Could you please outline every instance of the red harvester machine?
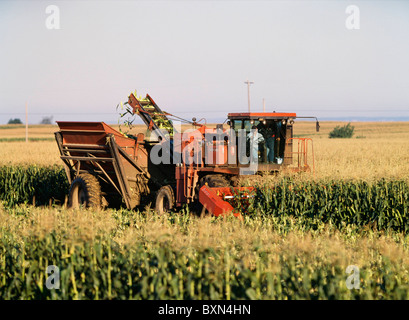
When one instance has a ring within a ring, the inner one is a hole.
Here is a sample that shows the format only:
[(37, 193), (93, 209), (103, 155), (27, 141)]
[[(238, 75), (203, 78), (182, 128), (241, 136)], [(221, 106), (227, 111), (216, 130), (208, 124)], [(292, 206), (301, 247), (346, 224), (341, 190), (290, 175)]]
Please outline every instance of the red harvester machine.
[[(195, 118), (189, 123), (197, 130), (189, 133), (179, 131), (173, 126), (174, 116), (162, 111), (148, 94), (143, 100), (131, 94), (127, 102), (134, 114), (138, 114), (148, 128), (146, 135), (140, 132), (137, 136), (128, 137), (102, 122), (57, 122), (60, 129), (55, 136), (70, 185), (69, 198), (69, 206), (74, 207), (82, 206), (99, 208), (109, 204), (124, 203), (129, 210), (140, 205), (143, 197), (154, 196), (155, 210), (160, 213), (164, 211), (179, 208), (185, 204), (194, 204), (199, 214), (205, 210), (216, 216), (229, 213), (241, 218), (241, 213), (234, 211), (233, 202), (244, 201), (255, 191), (252, 187), (237, 187), (240, 176), (265, 172), (272, 174), (282, 170), (301, 171), (309, 171), (314, 169), (314, 161), (311, 168), (308, 163), (309, 145), (312, 149), (312, 140), (308, 138), (293, 138), (293, 125), (296, 113), (228, 113), (227, 130), (221, 125), (211, 128), (197, 122)], [(320, 127), (317, 120), (317, 132)]]

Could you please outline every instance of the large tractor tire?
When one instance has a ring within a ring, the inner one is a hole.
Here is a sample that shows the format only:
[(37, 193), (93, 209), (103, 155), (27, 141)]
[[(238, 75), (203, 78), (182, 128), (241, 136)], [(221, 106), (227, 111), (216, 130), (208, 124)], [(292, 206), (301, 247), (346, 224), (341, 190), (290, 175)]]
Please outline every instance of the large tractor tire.
[(76, 208), (83, 207), (85, 208), (100, 209), (102, 204), (101, 189), (98, 179), (94, 176), (88, 173), (84, 173), (79, 175), (72, 181), (69, 193), (69, 208)]
[(175, 203), (175, 199), (173, 190), (171, 186), (167, 185), (162, 187), (161, 187), (156, 194), (155, 207), (155, 211), (160, 214), (171, 211), (174, 209)]
[(207, 215), (209, 213), (199, 201), (199, 192), (201, 187), (206, 184), (210, 187), (226, 187), (230, 186), (230, 183), (228, 179), (224, 176), (220, 174), (209, 174), (200, 179), (199, 183), (196, 185), (195, 192), (195, 198), (194, 205), (193, 209), (198, 215), (203, 216)]

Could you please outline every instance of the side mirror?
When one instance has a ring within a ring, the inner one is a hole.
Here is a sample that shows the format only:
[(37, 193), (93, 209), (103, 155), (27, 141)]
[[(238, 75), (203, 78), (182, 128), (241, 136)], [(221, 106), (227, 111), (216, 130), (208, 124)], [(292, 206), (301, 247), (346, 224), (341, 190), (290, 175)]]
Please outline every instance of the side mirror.
[(316, 132), (319, 132), (320, 126), (318, 120), (316, 122)]
[(227, 122), (228, 127), (229, 126), (231, 126), (231, 121), (229, 119)]

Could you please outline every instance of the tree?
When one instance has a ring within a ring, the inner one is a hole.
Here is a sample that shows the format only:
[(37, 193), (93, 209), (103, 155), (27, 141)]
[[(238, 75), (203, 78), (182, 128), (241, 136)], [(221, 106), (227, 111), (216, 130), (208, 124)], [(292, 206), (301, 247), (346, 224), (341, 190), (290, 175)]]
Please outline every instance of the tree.
[(352, 125), (349, 123), (348, 124), (341, 127), (340, 126), (336, 126), (329, 134), (329, 138), (350, 138), (353, 136), (354, 132), (354, 126), (350, 126)]
[(11, 118), (8, 122), (8, 124), (23, 124), (21, 120), (18, 118), (13, 119)]
[(52, 122), (53, 116), (49, 116), (51, 117), (43, 117), (40, 123), (41, 124), (52, 124)]

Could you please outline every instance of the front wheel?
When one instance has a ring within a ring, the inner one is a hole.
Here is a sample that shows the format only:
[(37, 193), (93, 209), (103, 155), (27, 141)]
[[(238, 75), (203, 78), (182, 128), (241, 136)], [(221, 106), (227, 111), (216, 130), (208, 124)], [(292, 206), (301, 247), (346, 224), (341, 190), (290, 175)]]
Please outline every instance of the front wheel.
[(168, 185), (161, 187), (156, 194), (155, 209), (159, 214), (163, 214), (164, 212), (168, 212), (174, 209), (175, 203), (174, 193), (172, 188)]
[(70, 188), (69, 197), (69, 208), (77, 208), (82, 207), (87, 208), (100, 209), (102, 200), (101, 193), (101, 188), (98, 179), (94, 176), (88, 173), (84, 173), (77, 176), (73, 181)]

